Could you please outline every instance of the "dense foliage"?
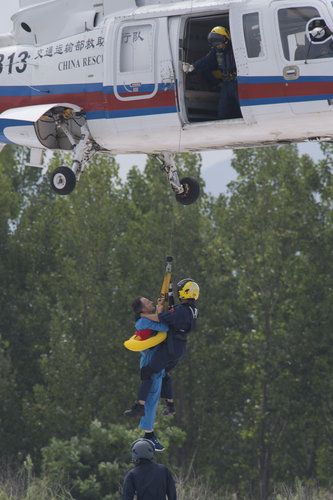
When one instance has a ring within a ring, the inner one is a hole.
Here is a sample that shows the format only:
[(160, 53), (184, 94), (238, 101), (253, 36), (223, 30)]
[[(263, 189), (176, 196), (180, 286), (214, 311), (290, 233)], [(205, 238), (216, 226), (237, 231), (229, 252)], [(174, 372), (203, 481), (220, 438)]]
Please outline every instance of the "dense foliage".
[[(47, 179), (35, 170), (23, 170), (25, 150), (6, 147), (0, 155), (0, 417), (0, 448), (2, 457), (18, 464), (29, 454), (37, 468), (53, 472), (55, 463), (76, 490), (76, 499), (114, 498), (129, 463), (128, 448), (136, 424), (124, 420), (123, 411), (133, 403), (139, 381), (138, 355), (124, 349), (123, 342), (134, 331), (130, 303), (139, 294), (154, 298), (159, 294), (166, 254), (174, 255), (174, 281), (191, 275), (200, 285), (198, 329), (191, 335), (187, 355), (174, 374), (178, 413), (171, 424), (158, 419), (161, 433), (169, 445), (163, 461), (184, 477), (204, 477), (217, 490), (227, 489), (264, 500), (272, 494), (272, 484), (283, 482), (293, 486), (295, 478), (316, 480), (324, 488), (331, 488), (333, 460), (333, 436), (332, 247), (332, 146), (323, 146), (324, 159), (315, 164), (307, 155), (299, 156), (295, 146), (243, 150), (234, 153), (233, 165), (239, 176), (218, 199), (202, 194), (197, 204), (185, 207), (176, 203), (154, 159), (149, 157), (143, 174), (133, 167), (124, 183), (120, 180), (115, 159), (97, 155), (71, 196), (62, 197), (52, 194)], [(200, 156), (186, 153), (176, 159), (182, 173), (200, 179)], [(105, 435), (105, 452), (96, 455), (90, 450), (97, 428)], [(64, 158), (53, 156), (51, 168), (60, 165)], [(106, 445), (114, 439), (118, 446), (112, 452)], [(83, 448), (87, 456), (83, 465), (79, 456)], [(70, 466), (64, 466), (70, 456)]]

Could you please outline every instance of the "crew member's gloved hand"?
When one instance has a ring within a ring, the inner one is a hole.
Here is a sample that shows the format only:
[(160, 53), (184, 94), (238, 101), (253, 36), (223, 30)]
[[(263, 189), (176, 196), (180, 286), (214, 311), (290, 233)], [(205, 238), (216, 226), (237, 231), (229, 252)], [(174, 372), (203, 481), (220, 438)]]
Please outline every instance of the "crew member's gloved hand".
[(183, 72), (186, 73), (192, 72), (194, 70), (194, 66), (189, 63), (183, 62)]

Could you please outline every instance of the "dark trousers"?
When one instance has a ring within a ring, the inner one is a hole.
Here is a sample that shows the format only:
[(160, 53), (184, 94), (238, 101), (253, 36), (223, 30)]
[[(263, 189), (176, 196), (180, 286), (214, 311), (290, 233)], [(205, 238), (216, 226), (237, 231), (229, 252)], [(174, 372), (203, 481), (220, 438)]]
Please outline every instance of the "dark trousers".
[(170, 356), (167, 343), (161, 344), (154, 354), (149, 364), (141, 369), (141, 376), (142, 382), (138, 392), (137, 399), (140, 400), (146, 401), (152, 384), (152, 375), (159, 372), (163, 369), (165, 369), (166, 375), (163, 380), (162, 384), (161, 397), (168, 399), (173, 399), (172, 379), (169, 373), (177, 364), (180, 359), (184, 357), (186, 350), (186, 342), (178, 340), (174, 340), (173, 343), (174, 352)]
[(228, 81), (224, 81), (222, 87), (220, 94), (218, 105), (218, 119), (222, 120), (225, 119), (238, 118), (242, 117), (239, 102), (238, 92), (237, 85), (237, 80), (232, 80)]

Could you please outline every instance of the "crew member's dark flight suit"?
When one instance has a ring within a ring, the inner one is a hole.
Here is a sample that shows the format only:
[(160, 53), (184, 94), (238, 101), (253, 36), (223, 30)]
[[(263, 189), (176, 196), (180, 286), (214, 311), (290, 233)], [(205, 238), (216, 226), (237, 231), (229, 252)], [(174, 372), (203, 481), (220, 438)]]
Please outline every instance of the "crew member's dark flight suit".
[(146, 401), (152, 384), (152, 374), (157, 373), (164, 369), (167, 371), (162, 383), (161, 398), (173, 399), (172, 383), (169, 373), (176, 365), (181, 358), (185, 356), (187, 335), (195, 328), (195, 321), (198, 315), (197, 310), (193, 304), (184, 302), (167, 311), (163, 312), (158, 315), (160, 321), (168, 325), (169, 329), (167, 340), (159, 345), (149, 364), (145, 366), (141, 369), (141, 376), (142, 382), (137, 397), (138, 400)]
[(194, 69), (197, 71), (210, 71), (216, 69), (220, 69), (223, 75), (223, 83), (221, 88), (218, 106), (218, 117), (220, 120), (225, 119), (237, 118), (242, 117), (239, 102), (237, 84), (237, 70), (231, 45), (229, 45), (223, 51), (214, 47), (207, 55), (193, 63)]
[(132, 469), (128, 472), (124, 480), (122, 500), (133, 500), (136, 493), (137, 497), (137, 500), (165, 500), (167, 495), (168, 500), (176, 500), (177, 496), (176, 491), (175, 484), (170, 471), (167, 467), (161, 464), (154, 463), (147, 459), (140, 459), (139, 463)]

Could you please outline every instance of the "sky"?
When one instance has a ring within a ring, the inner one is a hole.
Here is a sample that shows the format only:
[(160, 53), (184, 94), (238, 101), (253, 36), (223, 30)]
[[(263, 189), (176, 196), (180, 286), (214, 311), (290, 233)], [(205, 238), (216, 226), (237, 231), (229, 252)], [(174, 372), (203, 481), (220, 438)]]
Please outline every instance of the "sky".
[[(206, 183), (206, 190), (215, 195), (225, 191), (227, 183), (236, 178), (236, 172), (231, 168), (230, 162), (232, 155), (232, 150), (219, 150), (215, 151), (210, 151), (200, 152), (202, 156), (202, 176)], [(0, 24), (0, 34), (9, 32), (12, 28), (11, 16), (19, 9), (19, 0), (0, 0), (1, 9)], [(129, 155), (117, 155), (116, 159), (120, 166), (120, 174), (122, 178), (125, 178), (128, 171), (133, 165), (137, 165), (140, 169), (144, 167), (146, 160), (146, 155), (140, 154), (131, 154)], [(313, 144), (305, 144), (300, 148), (303, 153), (307, 153), (316, 156), (318, 155), (319, 147)], [(162, 175), (159, 171), (156, 175)]]
[(11, 31), (12, 23), (10, 19), (11, 15), (16, 12), (19, 8), (19, 0), (0, 0), (0, 6), (1, 4), (0, 11), (1, 9), (0, 24), (0, 33)]

